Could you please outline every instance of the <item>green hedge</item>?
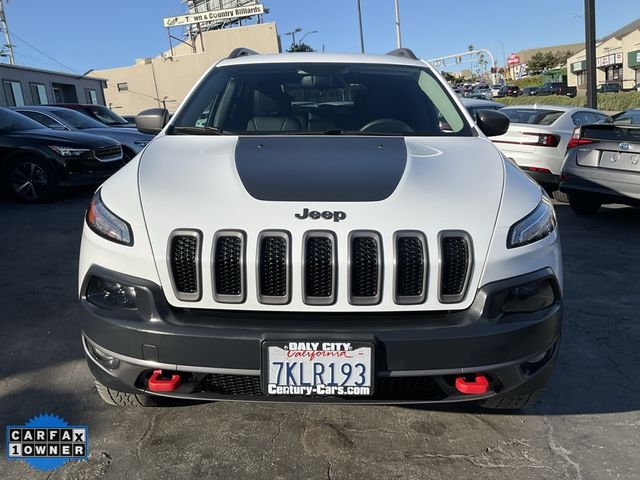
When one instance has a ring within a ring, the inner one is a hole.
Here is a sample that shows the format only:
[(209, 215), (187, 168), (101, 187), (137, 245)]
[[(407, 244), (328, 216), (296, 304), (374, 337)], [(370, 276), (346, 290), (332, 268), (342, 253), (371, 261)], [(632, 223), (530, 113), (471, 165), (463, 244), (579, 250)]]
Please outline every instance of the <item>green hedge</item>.
[[(625, 92), (621, 93), (608, 93), (598, 94), (598, 109), (609, 112), (618, 112), (634, 108), (640, 108), (640, 92)], [(509, 106), (512, 105), (525, 105), (537, 103), (541, 104), (571, 106), (583, 107), (586, 106), (587, 100), (585, 95), (579, 95), (574, 98), (563, 96), (551, 95), (553, 96), (531, 97), (515, 97), (499, 98), (495, 100)]]
[(543, 77), (540, 75), (534, 76), (527, 77), (517, 80), (513, 82), (506, 82), (509, 84), (513, 84), (518, 86), (522, 89), (528, 87), (539, 87), (544, 84)]

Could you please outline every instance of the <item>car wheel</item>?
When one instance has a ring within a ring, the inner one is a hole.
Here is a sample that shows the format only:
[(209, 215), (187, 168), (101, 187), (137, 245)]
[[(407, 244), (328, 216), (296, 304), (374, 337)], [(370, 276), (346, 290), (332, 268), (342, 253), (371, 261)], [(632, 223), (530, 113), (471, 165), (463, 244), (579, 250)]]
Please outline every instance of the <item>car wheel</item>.
[(572, 209), (576, 214), (581, 215), (590, 215), (594, 214), (598, 211), (602, 204), (602, 202), (595, 198), (584, 195), (579, 195), (573, 194), (569, 196), (569, 203)]
[(9, 190), (14, 197), (21, 201), (29, 203), (35, 203), (49, 200), (53, 197), (57, 190), (58, 179), (54, 170), (48, 162), (41, 158), (33, 156), (24, 156), (16, 159), (9, 163), (6, 177)]
[(565, 193), (560, 191), (560, 190), (556, 190), (552, 192), (552, 197), (557, 201), (563, 203), (568, 203), (569, 201), (569, 196)]
[(159, 405), (157, 401), (151, 396), (118, 391), (107, 387), (96, 380), (95, 382), (96, 390), (103, 401), (109, 405), (123, 407), (153, 407)]

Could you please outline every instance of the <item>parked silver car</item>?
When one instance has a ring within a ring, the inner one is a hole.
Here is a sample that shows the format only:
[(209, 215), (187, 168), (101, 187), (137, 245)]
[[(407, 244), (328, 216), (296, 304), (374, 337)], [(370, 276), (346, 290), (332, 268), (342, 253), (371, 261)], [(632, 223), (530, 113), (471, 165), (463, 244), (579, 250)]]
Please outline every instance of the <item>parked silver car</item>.
[(139, 153), (154, 137), (131, 128), (110, 128), (86, 115), (70, 109), (56, 106), (25, 106), (12, 109), (47, 127), (58, 130), (76, 131), (109, 137), (121, 143), (125, 160), (129, 160)]
[(607, 115), (599, 111), (585, 108), (577, 108), (549, 105), (522, 105), (503, 108), (500, 112), (508, 116), (511, 122), (507, 133), (491, 139), (505, 155), (513, 160), (535, 180), (539, 183), (550, 193), (557, 191), (562, 165), (567, 149), (567, 145), (576, 127), (609, 119)]
[(567, 154), (562, 171), (560, 190), (568, 195), (571, 207), (577, 214), (591, 214), (596, 212), (603, 203), (619, 203), (640, 206), (640, 125), (607, 124), (586, 125), (577, 129), (569, 141)]

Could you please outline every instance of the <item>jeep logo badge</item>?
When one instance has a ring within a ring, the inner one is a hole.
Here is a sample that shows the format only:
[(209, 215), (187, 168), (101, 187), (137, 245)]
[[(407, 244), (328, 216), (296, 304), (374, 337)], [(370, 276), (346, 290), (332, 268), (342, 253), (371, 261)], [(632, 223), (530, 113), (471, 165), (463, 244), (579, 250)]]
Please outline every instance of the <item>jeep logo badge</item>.
[(323, 212), (311, 210), (311, 212), (308, 208), (304, 208), (302, 213), (296, 213), (295, 217), (302, 220), (310, 218), (314, 220), (323, 219), (329, 220), (333, 219), (334, 222), (338, 222), (347, 218), (346, 212), (340, 211), (323, 211)]

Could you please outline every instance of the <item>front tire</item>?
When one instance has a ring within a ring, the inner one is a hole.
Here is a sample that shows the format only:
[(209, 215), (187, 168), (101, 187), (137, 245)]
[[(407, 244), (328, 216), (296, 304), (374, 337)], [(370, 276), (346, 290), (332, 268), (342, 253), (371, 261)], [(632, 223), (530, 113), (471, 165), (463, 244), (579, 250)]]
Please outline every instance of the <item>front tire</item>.
[(45, 159), (35, 156), (21, 156), (9, 162), (6, 171), (6, 180), (8, 189), (14, 198), (26, 203), (33, 203), (44, 202), (52, 199), (57, 192), (58, 178), (53, 168)]
[(569, 203), (572, 209), (576, 214), (581, 215), (593, 215), (598, 211), (602, 204), (602, 202), (595, 198), (584, 195), (574, 194), (569, 195)]
[(153, 397), (142, 394), (136, 394), (118, 391), (110, 388), (95, 380), (96, 389), (99, 395), (104, 402), (112, 406), (125, 407), (153, 407), (158, 406), (158, 402)]

